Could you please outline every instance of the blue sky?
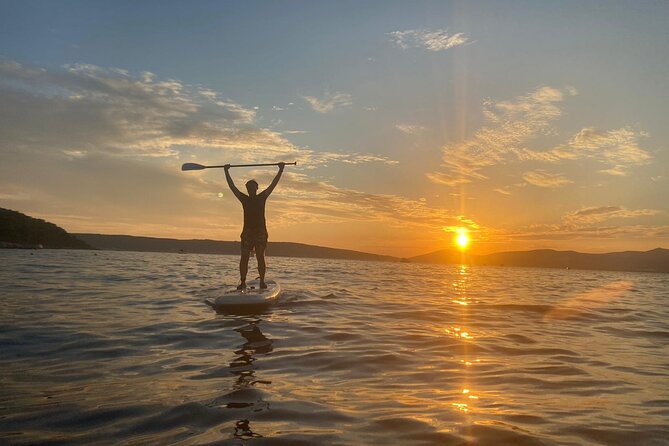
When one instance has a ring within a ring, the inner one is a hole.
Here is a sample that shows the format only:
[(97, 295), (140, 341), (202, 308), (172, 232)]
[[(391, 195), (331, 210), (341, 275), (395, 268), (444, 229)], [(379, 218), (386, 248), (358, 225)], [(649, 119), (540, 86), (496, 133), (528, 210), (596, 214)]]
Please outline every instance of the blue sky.
[[(188, 175), (177, 171), (181, 162), (296, 161), (301, 164), (287, 175), (269, 211), (271, 238), (405, 255), (448, 247), (455, 227), (469, 227), (479, 251), (548, 247), (594, 251), (668, 246), (669, 217), (662, 191), (669, 190), (666, 115), (669, 63), (669, 5), (664, 2), (268, 2), (23, 2), (0, 2), (0, 74), (6, 127), (0, 140), (0, 205), (47, 218), (73, 231), (236, 239), (240, 212), (217, 172)], [(236, 172), (240, 180), (252, 174), (268, 183), (272, 171)], [(184, 215), (174, 215), (173, 203), (178, 203)]]

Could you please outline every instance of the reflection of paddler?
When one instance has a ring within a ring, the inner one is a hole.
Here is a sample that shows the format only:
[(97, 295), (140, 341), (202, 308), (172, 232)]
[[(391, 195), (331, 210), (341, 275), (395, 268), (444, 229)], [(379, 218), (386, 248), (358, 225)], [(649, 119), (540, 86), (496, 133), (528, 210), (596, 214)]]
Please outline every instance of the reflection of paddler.
[(236, 388), (246, 387), (255, 383), (253, 380), (255, 373), (255, 368), (253, 364), (256, 360), (255, 354), (266, 354), (272, 351), (272, 340), (268, 339), (261, 331), (258, 325), (260, 321), (256, 320), (251, 322), (246, 326), (235, 329), (238, 332), (247, 340), (237, 351), (233, 352), (238, 355), (230, 364), (231, 373), (239, 377), (235, 385)]
[[(252, 390), (247, 388), (258, 383), (271, 384), (270, 381), (255, 380), (255, 362), (258, 354), (263, 355), (273, 351), (272, 340), (266, 337), (259, 328), (260, 320), (252, 320), (245, 326), (235, 329), (247, 341), (234, 352), (238, 356), (234, 358), (230, 364), (230, 372), (238, 377), (233, 387), (238, 390), (234, 393), (239, 395), (241, 401), (231, 401), (225, 406), (231, 409), (243, 409), (253, 407), (253, 412), (258, 412), (268, 407), (268, 403), (262, 400), (262, 394), (259, 390), (255, 396)], [(249, 419), (242, 419), (235, 422), (234, 438), (245, 439), (263, 436), (252, 431)]]
[(250, 427), (250, 421), (246, 419), (242, 420), (236, 421), (234, 437), (242, 439), (253, 438), (258, 438), (263, 436), (253, 432)]

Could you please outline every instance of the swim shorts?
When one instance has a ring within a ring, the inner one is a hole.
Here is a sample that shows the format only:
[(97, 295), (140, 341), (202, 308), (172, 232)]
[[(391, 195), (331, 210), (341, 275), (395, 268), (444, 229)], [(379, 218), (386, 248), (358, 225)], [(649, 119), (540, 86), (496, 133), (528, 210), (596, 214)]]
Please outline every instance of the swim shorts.
[(242, 249), (246, 249), (251, 250), (255, 248), (256, 250), (259, 248), (263, 249), (266, 247), (268, 239), (268, 234), (260, 232), (261, 233), (247, 233), (243, 232), (241, 235), (241, 243)]

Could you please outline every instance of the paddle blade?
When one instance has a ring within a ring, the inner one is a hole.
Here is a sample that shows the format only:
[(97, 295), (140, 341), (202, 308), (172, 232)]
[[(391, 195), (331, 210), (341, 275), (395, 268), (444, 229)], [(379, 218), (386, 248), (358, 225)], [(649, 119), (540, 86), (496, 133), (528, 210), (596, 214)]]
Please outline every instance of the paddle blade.
[(195, 163), (184, 163), (182, 166), (181, 170), (183, 171), (198, 170), (202, 170), (206, 168), (205, 166)]

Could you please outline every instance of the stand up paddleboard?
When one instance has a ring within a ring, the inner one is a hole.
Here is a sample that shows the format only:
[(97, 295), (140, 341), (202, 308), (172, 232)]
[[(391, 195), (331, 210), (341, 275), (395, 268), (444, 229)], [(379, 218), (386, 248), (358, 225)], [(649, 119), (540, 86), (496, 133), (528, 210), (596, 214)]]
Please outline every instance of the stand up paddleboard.
[(219, 307), (232, 306), (257, 305), (269, 304), (277, 298), (281, 291), (281, 287), (276, 281), (270, 280), (266, 281), (267, 288), (261, 290), (259, 280), (254, 280), (247, 283), (247, 287), (241, 290), (233, 289), (226, 291), (221, 295), (216, 297), (213, 301), (207, 300), (206, 302), (211, 306), (215, 308)]

